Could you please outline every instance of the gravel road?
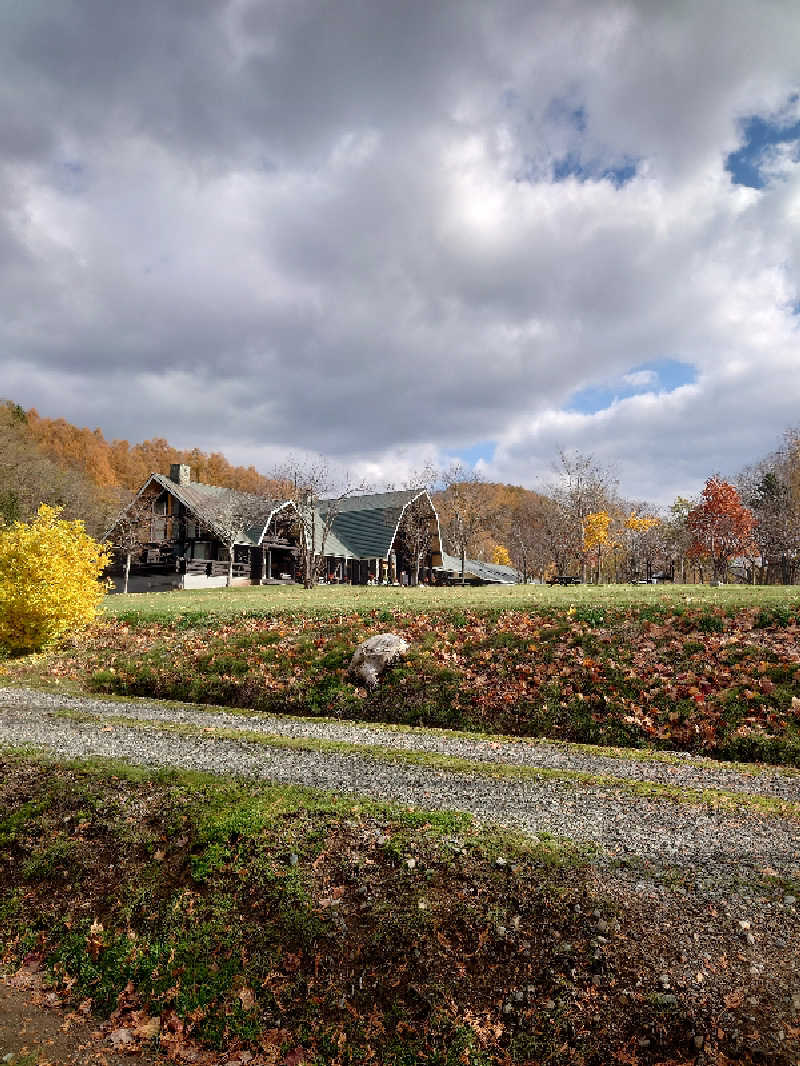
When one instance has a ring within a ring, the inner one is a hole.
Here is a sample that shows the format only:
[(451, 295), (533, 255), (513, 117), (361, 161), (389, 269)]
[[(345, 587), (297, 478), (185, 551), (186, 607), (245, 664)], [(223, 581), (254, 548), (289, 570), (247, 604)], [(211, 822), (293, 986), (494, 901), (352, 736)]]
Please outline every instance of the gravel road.
[(21, 689), (0, 689), (0, 708), (17, 706), (21, 701), (41, 709), (68, 710), (92, 713), (107, 718), (119, 717), (211, 728), (233, 729), (297, 739), (325, 739), (357, 745), (372, 745), (404, 751), (417, 751), (452, 756), (472, 761), (588, 773), (694, 789), (711, 789), (766, 796), (800, 803), (800, 773), (769, 766), (736, 768), (732, 765), (694, 758), (685, 753), (667, 761), (656, 758), (617, 757), (591, 753), (564, 744), (520, 738), (508, 739), (467, 737), (451, 733), (346, 722), (327, 722), (284, 716), (244, 714), (235, 711), (205, 710), (192, 706), (183, 707), (144, 700), (117, 702), (64, 696)]
[[(357, 753), (286, 749), (216, 736), (186, 736), (114, 722), (119, 717), (198, 726), (236, 728), (273, 735), (334, 740), (446, 754), (474, 760), (612, 775), (624, 786), (625, 779), (645, 780), (696, 789), (712, 788), (800, 801), (800, 776), (771, 768), (753, 774), (686, 758), (677, 763), (598, 757), (553, 744), (475, 739), (416, 731), (398, 732), (377, 727), (247, 716), (160, 705), (151, 701), (115, 702), (11, 688), (0, 690), (0, 743), (46, 749), (66, 758), (94, 754), (155, 766), (177, 766), (229, 776), (240, 775), (358, 794), (425, 807), (460, 810), (535, 833), (547, 832), (600, 846), (607, 855), (644, 858), (675, 867), (690, 868), (699, 879), (722, 866), (767, 868), (792, 877), (800, 864), (800, 821), (748, 811), (721, 811), (708, 806), (633, 795), (624, 789), (566, 778), (504, 779), (371, 759)], [(93, 714), (104, 721), (83, 722), (57, 717), (62, 709)]]

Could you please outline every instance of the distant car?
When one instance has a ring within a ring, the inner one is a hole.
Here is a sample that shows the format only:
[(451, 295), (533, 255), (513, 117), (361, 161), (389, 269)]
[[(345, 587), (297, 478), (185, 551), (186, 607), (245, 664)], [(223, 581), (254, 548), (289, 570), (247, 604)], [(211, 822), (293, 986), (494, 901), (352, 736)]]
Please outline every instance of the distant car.
[(548, 579), (547, 584), (551, 586), (558, 584), (566, 586), (573, 585), (577, 585), (581, 584), (581, 579), (577, 576), (571, 576), (559, 575)]

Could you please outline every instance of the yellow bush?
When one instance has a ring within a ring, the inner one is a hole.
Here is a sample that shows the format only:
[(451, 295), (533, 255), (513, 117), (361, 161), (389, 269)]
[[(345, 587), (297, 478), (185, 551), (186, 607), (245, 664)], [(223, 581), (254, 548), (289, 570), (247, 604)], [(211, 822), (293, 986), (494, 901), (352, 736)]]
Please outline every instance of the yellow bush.
[(101, 579), (102, 571), (110, 560), (108, 550), (86, 533), (82, 522), (60, 520), (60, 509), (43, 505), (30, 523), (17, 522), (0, 529), (0, 645), (13, 650), (33, 650), (56, 641), (68, 631), (85, 626), (94, 618), (105, 593), (105, 586)]

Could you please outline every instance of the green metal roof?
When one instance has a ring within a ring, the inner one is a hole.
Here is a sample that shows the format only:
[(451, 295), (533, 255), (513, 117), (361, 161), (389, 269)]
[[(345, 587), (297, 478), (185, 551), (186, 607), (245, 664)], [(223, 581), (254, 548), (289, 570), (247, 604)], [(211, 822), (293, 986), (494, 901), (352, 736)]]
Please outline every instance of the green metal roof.
[[(426, 489), (414, 489), (347, 497), (337, 500), (320, 500), (317, 508), (321, 519), (335, 507), (336, 513), (325, 546), (325, 554), (364, 559), (386, 558), (391, 550), (398, 524), (406, 507), (420, 496), (427, 496)], [(334, 550), (333, 546), (337, 541), (344, 551)]]

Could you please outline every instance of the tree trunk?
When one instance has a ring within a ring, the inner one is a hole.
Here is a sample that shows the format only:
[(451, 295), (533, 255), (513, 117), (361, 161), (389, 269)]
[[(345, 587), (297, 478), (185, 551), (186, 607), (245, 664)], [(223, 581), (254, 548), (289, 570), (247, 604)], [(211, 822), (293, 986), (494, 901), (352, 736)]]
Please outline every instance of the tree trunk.
[(228, 569), (226, 579), (226, 587), (230, 587), (232, 585), (233, 575), (234, 553), (234, 549), (232, 546), (229, 551)]
[(123, 593), (128, 594), (129, 578), (131, 563), (131, 553), (129, 550), (126, 554), (126, 561), (124, 571), (124, 576)]
[(461, 562), (460, 579), (462, 587), (465, 585), (465, 546), (462, 541), (460, 557)]

